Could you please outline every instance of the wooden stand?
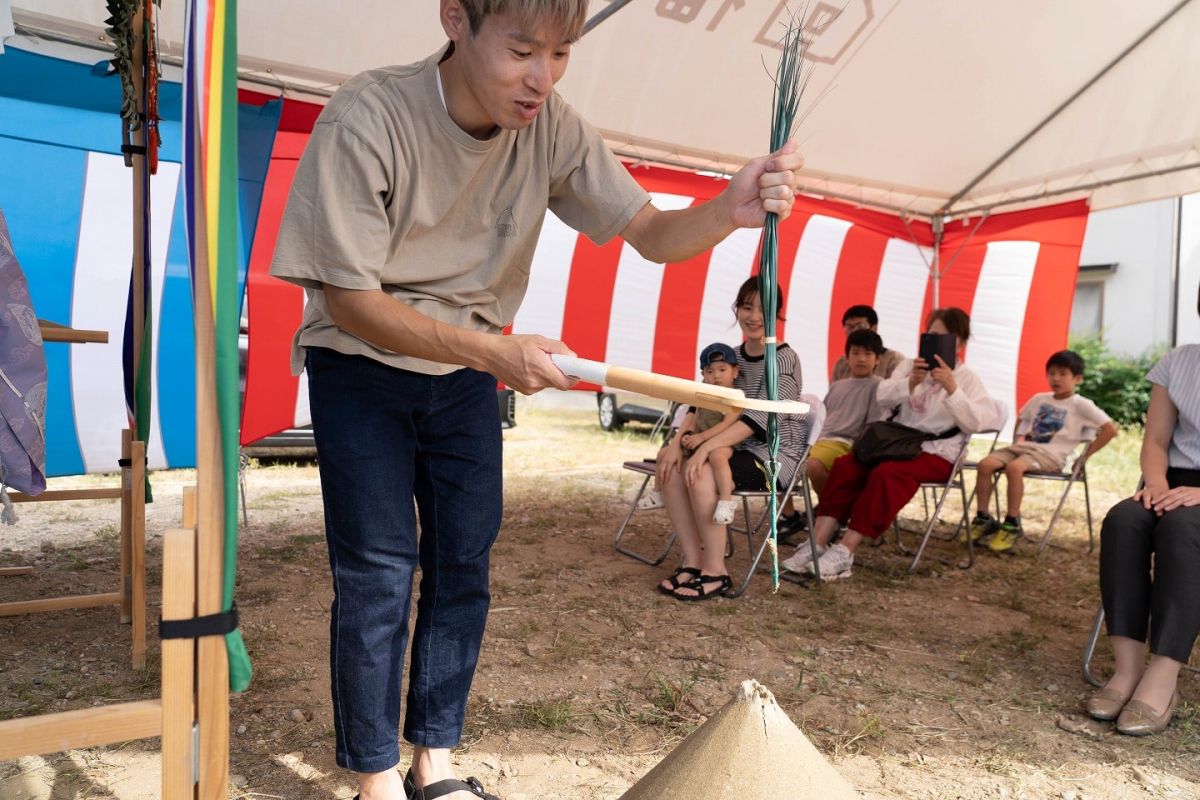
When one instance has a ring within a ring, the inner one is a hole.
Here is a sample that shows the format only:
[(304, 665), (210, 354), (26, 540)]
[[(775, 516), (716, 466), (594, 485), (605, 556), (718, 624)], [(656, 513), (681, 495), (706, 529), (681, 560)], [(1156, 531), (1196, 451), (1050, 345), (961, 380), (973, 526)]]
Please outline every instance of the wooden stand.
[[(195, 800), (197, 793), (195, 728), (205, 728), (209, 720), (197, 716), (195, 662), (196, 642), (186, 639), (170, 639), (162, 644), (162, 698), (10, 720), (0, 723), (0, 761), (29, 756), (162, 736), (162, 800)], [(193, 619), (197, 609), (196, 508), (194, 487), (184, 491), (184, 528), (167, 531), (164, 536), (163, 615), (164, 620)], [(211, 792), (208, 797), (227, 797), (227, 786), (222, 785)], [(209, 637), (213, 640), (223, 643), (221, 637)]]
[[(13, 503), (106, 499), (121, 499), (120, 554), (120, 579), (117, 591), (23, 601), (0, 603), (0, 617), (34, 613), (111, 605), (119, 606), (119, 621), (131, 625), (131, 662), (134, 669), (144, 668), (146, 659), (145, 531), (145, 443), (134, 440), (130, 430), (122, 431), (120, 486), (83, 489), (49, 490), (35, 496), (18, 493), (11, 493)], [(39, 319), (43, 337), (46, 341), (72, 343), (107, 343), (109, 334), (104, 331), (77, 330)], [(33, 573), (32, 567), (13, 567), (0, 571), (0, 575), (20, 575)]]

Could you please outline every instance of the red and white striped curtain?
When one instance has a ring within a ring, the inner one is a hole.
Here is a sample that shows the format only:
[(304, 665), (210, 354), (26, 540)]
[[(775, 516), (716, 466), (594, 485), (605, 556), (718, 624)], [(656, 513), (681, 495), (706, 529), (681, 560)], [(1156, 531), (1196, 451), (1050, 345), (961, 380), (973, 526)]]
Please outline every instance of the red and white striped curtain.
[[(517, 333), (538, 333), (567, 342), (581, 357), (688, 378), (698, 377), (697, 352), (712, 341), (740, 342), (731, 307), (738, 287), (756, 269), (760, 230), (740, 230), (710, 250), (685, 262), (662, 265), (647, 262), (619, 238), (599, 248), (548, 212), (533, 261), (527, 296), (510, 330)], [(948, 224), (941, 248), (940, 306), (959, 306), (971, 314), (973, 331), (966, 362), (980, 375), (991, 395), (1006, 402), (1011, 413), (1032, 394), (1045, 389), (1044, 362), (1051, 353), (1065, 347), (1080, 250), (1087, 219), (1087, 203), (1079, 202)], [(828, 201), (800, 197), (792, 216), (780, 226), (779, 281), (785, 296), (780, 336), (800, 354), (806, 392), (824, 395), (831, 368), (845, 345), (840, 316), (848, 306), (863, 303), (875, 306), (880, 318), (879, 331), (887, 347), (912, 355), (932, 300), (933, 233), (929, 225)], [(268, 180), (248, 280), (250, 324), (249, 360), (242, 436), (244, 443), (308, 421), (306, 383), (288, 374), (288, 348), (303, 308), (303, 291), (266, 275), (278, 220), (304, 137), (282, 135)], [(684, 208), (710, 199), (724, 187), (725, 181), (666, 169), (638, 167), (630, 170), (662, 210)]]

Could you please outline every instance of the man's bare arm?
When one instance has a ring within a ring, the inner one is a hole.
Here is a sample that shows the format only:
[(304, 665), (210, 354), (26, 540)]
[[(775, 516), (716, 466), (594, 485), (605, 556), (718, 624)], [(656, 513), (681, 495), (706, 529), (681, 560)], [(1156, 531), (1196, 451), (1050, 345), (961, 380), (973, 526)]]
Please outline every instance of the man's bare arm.
[(566, 389), (574, 384), (550, 360), (548, 353), (573, 354), (562, 342), (539, 336), (503, 336), (471, 330), (432, 319), (380, 290), (352, 290), (324, 284), (326, 307), (334, 323), (344, 331), (375, 345), (400, 354), (448, 364), (465, 366), (491, 374), (511, 387), (528, 394), (550, 387)]

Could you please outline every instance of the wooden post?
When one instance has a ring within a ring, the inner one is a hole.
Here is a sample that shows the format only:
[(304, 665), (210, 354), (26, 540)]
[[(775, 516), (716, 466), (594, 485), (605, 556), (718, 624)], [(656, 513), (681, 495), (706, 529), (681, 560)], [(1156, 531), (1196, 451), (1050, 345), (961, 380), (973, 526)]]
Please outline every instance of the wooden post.
[(183, 487), (182, 498), (182, 526), (186, 528), (195, 528), (197, 521), (197, 503), (196, 488), (193, 484)]
[[(171, 639), (162, 641), (162, 800), (193, 800), (195, 792), (193, 729), (195, 717), (194, 695), (195, 659), (195, 641), (188, 639)], [(190, 528), (168, 530), (164, 535), (163, 552), (163, 597), (162, 612), (164, 620), (190, 619), (195, 616), (195, 585), (196, 573), (195, 530)], [(185, 518), (187, 514), (187, 495), (185, 489)]]
[(15, 567), (0, 567), (0, 577), (19, 576), (32, 574), (34, 570), (32, 566), (17, 566)]
[(145, 530), (145, 472), (146, 468), (145, 443), (140, 441), (132, 441), (130, 450), (132, 463), (130, 471), (131, 521), (131, 559), (132, 589), (131, 593), (132, 663), (134, 669), (143, 669), (146, 662), (146, 605)]
[[(131, 569), (132, 559), (131, 549), (132, 507), (130, 466), (122, 466), (119, 471), (121, 483), (120, 562), (120, 589), (122, 600), (119, 610), (121, 623), (129, 624), (132, 620), (132, 573)], [(131, 454), (132, 431), (126, 428), (121, 435), (121, 458), (124, 464), (130, 464)]]

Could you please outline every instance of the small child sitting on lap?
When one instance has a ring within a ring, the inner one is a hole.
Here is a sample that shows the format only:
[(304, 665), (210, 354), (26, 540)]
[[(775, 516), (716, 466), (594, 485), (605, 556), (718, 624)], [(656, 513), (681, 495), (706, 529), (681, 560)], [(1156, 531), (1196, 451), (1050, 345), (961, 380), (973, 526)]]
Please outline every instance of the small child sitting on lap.
[(818, 494), (822, 492), (834, 463), (837, 459), (850, 453), (853, 441), (869, 423), (882, 418), (882, 410), (876, 401), (876, 391), (882, 378), (873, 373), (884, 348), (880, 334), (868, 329), (858, 329), (848, 335), (845, 345), (845, 353), (852, 377), (833, 382), (824, 400), (826, 416), (820, 439), (812, 444), (806, 466), (809, 482)]
[[(731, 447), (718, 447), (708, 455), (708, 462), (713, 471), (719, 498), (712, 517), (714, 523), (727, 525), (733, 521), (737, 503), (732, 498), (734, 483), (728, 460), (735, 449)], [(738, 374), (737, 358), (733, 348), (723, 343), (709, 344), (701, 353), (700, 359), (703, 381), (707, 384), (728, 388), (732, 387)], [(704, 442), (724, 431), (740, 418), (741, 412), (735, 408), (727, 413), (701, 408), (694, 409), (695, 421), (691, 431), (683, 434), (680, 443), (684, 450), (690, 456)]]
[[(1061, 472), (1069, 455), (1088, 437), (1085, 431), (1096, 431), (1082, 457), (1087, 458), (1105, 446), (1118, 433), (1112, 419), (1091, 400), (1075, 393), (1083, 379), (1085, 364), (1081, 356), (1069, 349), (1052, 354), (1046, 363), (1047, 381), (1052, 391), (1035, 394), (1021, 410), (1015, 431), (1016, 440), (1013, 445), (994, 451), (978, 464), (977, 494), (979, 511), (973, 522), (970, 534), (975, 540), (990, 535), (989, 549), (995, 552), (1009, 551), (1023, 534), (1020, 516), (1024, 490), (1023, 475), (1027, 472)], [(1002, 470), (1007, 478), (1007, 512), (1001, 524), (986, 511), (992, 495), (994, 475)]]
[[(691, 407), (684, 419), (680, 444), (689, 458), (702, 443), (722, 432), (739, 419), (741, 412), (735, 409), (727, 413), (701, 408)], [(723, 343), (715, 343), (704, 348), (699, 358), (704, 383), (731, 388), (738, 374), (737, 357), (732, 347)], [(736, 505), (732, 498), (733, 479), (728, 460), (734, 451), (730, 446), (712, 450), (708, 458), (716, 480), (719, 496), (712, 520), (718, 524), (728, 524), (733, 521)], [(655, 475), (655, 487), (638, 502), (638, 508), (645, 510), (660, 508), (664, 505), (659, 489), (661, 476)], [(688, 415), (694, 418), (691, 425), (686, 424)]]

